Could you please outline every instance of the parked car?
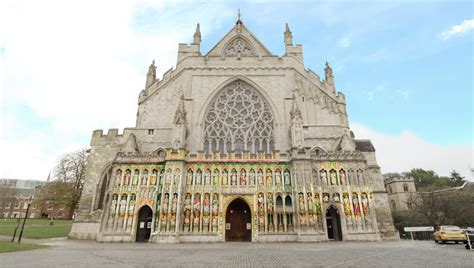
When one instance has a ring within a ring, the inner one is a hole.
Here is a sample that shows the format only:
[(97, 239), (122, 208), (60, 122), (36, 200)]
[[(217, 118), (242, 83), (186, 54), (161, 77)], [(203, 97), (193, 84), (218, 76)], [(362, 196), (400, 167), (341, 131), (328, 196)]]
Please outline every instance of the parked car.
[(433, 238), (436, 243), (440, 242), (444, 244), (449, 241), (456, 242), (454, 243), (464, 242), (464, 244), (467, 240), (466, 236), (463, 230), (457, 226), (451, 225), (445, 225), (443, 226), (439, 226), (433, 234)]

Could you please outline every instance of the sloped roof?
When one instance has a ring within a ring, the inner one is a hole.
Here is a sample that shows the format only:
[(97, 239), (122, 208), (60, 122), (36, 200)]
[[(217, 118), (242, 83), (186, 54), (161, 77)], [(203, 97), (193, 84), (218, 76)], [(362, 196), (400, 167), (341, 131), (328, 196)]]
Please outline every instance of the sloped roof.
[(238, 20), (235, 25), (214, 47), (210, 49), (206, 56), (221, 56), (224, 54), (224, 50), (231, 42), (237, 38), (241, 38), (250, 44), (253, 48), (258, 56), (271, 56), (273, 55), (263, 44), (242, 22), (243, 21)]

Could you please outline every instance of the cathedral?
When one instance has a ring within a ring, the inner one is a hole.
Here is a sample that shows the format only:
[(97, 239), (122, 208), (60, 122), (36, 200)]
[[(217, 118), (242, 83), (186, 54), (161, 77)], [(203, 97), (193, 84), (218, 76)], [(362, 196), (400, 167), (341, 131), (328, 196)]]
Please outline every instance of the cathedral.
[(242, 22), (239, 15), (235, 25), (214, 47), (204, 54), (200, 51), (201, 33), (198, 23), (191, 44), (179, 44), (176, 67), (166, 71), (161, 79), (157, 78), (155, 61), (149, 66), (144, 89), (138, 94), (138, 108), (135, 127), (124, 129), (122, 134), (116, 129), (92, 131), (91, 151), (80, 205), (69, 236), (76, 239), (90, 239), (102, 242), (214, 242), (237, 241), (266, 242), (292, 241), (296, 242), (345, 241), (374, 241), (397, 238), (381, 172), (375, 157), (375, 149), (370, 140), (356, 139), (349, 126), (344, 93), (337, 91), (333, 71), (327, 62), (323, 79), (311, 69), (305, 68), (302, 45), (293, 45), (291, 29), (286, 25), (283, 35), (285, 53), (281, 56), (272, 54)]

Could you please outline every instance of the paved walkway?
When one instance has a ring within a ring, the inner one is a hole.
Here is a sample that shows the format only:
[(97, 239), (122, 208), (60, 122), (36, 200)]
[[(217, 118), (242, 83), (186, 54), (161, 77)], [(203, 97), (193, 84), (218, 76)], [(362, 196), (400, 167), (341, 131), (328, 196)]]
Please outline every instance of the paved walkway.
[(474, 261), (474, 251), (465, 250), (462, 244), (438, 245), (431, 241), (373, 242), (340, 242), (318, 243), (235, 243), (197, 244), (99, 243), (87, 241), (79, 241), (64, 240), (43, 242), (53, 247), (38, 250), (4, 253), (0, 254), (0, 267), (135, 267), (473, 267)]

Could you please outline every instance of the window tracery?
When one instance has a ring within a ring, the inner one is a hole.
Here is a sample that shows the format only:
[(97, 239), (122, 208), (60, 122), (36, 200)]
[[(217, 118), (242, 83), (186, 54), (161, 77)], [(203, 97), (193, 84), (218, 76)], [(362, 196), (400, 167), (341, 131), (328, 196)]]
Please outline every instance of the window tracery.
[(210, 105), (205, 117), (205, 129), (204, 150), (209, 153), (218, 151), (222, 153), (233, 151), (240, 154), (243, 150), (247, 150), (253, 153), (257, 151), (262, 150), (268, 153), (274, 150), (274, 119), (268, 105), (260, 94), (259, 94), (249, 85), (240, 80), (231, 84), (222, 90)]

